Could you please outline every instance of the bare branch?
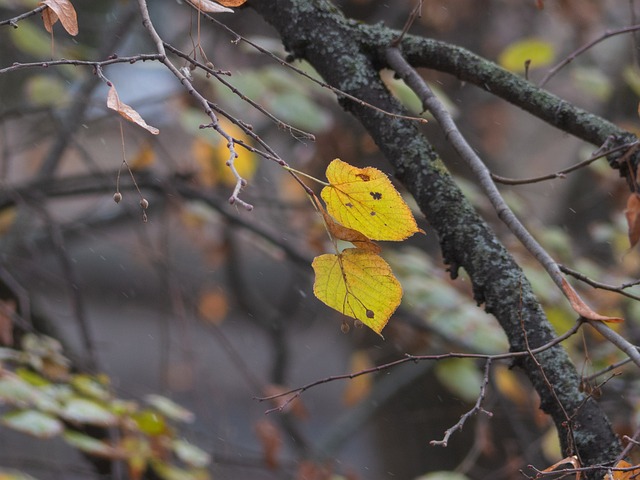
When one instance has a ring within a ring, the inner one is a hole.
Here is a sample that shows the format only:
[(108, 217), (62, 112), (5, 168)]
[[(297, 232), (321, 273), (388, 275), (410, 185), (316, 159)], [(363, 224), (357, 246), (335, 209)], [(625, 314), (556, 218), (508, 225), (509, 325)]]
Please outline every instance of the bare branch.
[(438, 441), (434, 440), (430, 441), (430, 445), (437, 446), (447, 447), (449, 439), (454, 432), (462, 429), (464, 425), (469, 418), (477, 413), (485, 413), (487, 416), (492, 417), (492, 413), (483, 409), (481, 404), (484, 400), (486, 392), (486, 387), (489, 381), (491, 363), (491, 359), (487, 359), (485, 366), (483, 380), (481, 385), (479, 394), (473, 408), (462, 415), (457, 423), (445, 431), (443, 439)]
[(640, 25), (633, 25), (615, 30), (608, 30), (599, 37), (587, 43), (576, 50), (566, 57), (563, 61), (551, 68), (544, 78), (540, 81), (539, 86), (542, 87), (560, 70), (575, 59), (580, 55), (599, 43), (611, 37), (622, 34), (640, 30)]
[[(575, 309), (574, 303), (576, 299), (583, 303), (578, 294), (563, 277), (558, 265), (545, 249), (537, 242), (515, 215), (505, 202), (492, 179), (489, 171), (458, 129), (450, 114), (424, 81), (406, 61), (397, 48), (390, 48), (386, 50), (388, 62), (400, 77), (411, 87), (421, 100), (425, 108), (431, 112), (441, 126), (447, 139), (451, 145), (466, 163), (475, 176), (479, 185), (493, 206), (498, 216), (507, 226), (510, 230), (542, 266)], [(617, 347), (629, 355), (638, 366), (640, 366), (640, 354), (635, 347), (600, 321), (589, 320), (590, 324)], [(585, 315), (582, 311), (578, 314)]]
[(0, 26), (9, 25), (15, 28), (18, 28), (18, 22), (22, 20), (38, 14), (48, 7), (45, 5), (41, 5), (30, 11), (17, 16), (7, 20), (0, 21)]

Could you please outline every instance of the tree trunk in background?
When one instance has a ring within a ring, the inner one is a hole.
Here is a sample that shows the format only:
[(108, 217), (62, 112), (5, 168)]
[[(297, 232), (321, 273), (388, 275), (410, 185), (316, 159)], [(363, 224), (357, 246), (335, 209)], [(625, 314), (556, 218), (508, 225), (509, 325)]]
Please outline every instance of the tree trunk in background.
[[(392, 166), (395, 175), (414, 197), (439, 239), (443, 256), (454, 279), (460, 267), (466, 270), (472, 282), (475, 299), (498, 320), (509, 340), (512, 351), (526, 351), (526, 339), (532, 349), (551, 341), (555, 334), (520, 267), (464, 197), (435, 151), (413, 122), (390, 117), (341, 97), (341, 105), (358, 119), (373, 138)], [(294, 57), (309, 61), (329, 84), (351, 95), (387, 111), (405, 115), (409, 115), (389, 92), (380, 79), (378, 70), (383, 66), (380, 45), (372, 44), (371, 29), (376, 29), (377, 38), (387, 38), (389, 43), (397, 33), (380, 26), (365, 26), (344, 18), (337, 8), (327, 1), (263, 0), (250, 0), (248, 4), (278, 31), (286, 48)], [(552, 417), (559, 432), (561, 444), (565, 455), (579, 454), (582, 466), (612, 462), (620, 451), (620, 444), (607, 419), (596, 402), (579, 391), (580, 378), (562, 346), (555, 346), (536, 356), (540, 366), (530, 358), (516, 362), (533, 384), (541, 399), (541, 408)], [(519, 88), (516, 82), (509, 85)]]

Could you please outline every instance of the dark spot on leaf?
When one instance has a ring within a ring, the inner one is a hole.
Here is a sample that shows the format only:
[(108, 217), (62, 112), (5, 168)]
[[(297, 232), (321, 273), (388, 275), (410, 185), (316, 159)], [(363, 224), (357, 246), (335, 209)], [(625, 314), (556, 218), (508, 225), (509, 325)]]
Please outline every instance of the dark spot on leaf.
[(370, 192), (370, 194), (374, 200), (380, 200), (382, 197), (382, 193), (378, 192)]
[(353, 207), (353, 204), (349, 202), (348, 202), (344, 204), (346, 205), (344, 206), (351, 208)]
[(372, 310), (368, 309), (367, 308), (366, 315), (369, 318), (374, 318), (374, 312)]
[(370, 214), (371, 216), (375, 216), (376, 214), (376, 212), (375, 211), (371, 211)]
[(364, 174), (358, 174), (355, 176), (361, 179), (366, 182), (369, 181), (370, 181), (370, 177), (368, 175)]

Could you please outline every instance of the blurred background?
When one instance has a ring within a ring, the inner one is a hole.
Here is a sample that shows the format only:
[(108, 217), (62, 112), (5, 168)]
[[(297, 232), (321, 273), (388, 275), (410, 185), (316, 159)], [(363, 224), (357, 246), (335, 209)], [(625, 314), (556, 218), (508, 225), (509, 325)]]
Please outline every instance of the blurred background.
[[(275, 404), (255, 399), (335, 375), (355, 372), (414, 354), (457, 352), (499, 353), (509, 348), (499, 326), (474, 303), (465, 275), (452, 282), (439, 256), (438, 240), (418, 211), (418, 223), (426, 232), (398, 245), (384, 244), (382, 252), (404, 287), (404, 302), (380, 336), (356, 326), (313, 297), (311, 262), (315, 256), (332, 250), (322, 223), (300, 186), (277, 165), (242, 149), (237, 169), (250, 182), (239, 197), (255, 206), (250, 212), (227, 201), (236, 183), (225, 164), (229, 154), (224, 140), (212, 130), (198, 128), (210, 120), (165, 67), (152, 61), (109, 65), (102, 70), (124, 101), (161, 132), (154, 137), (106, 108), (107, 87), (91, 67), (70, 65), (2, 71), (14, 63), (57, 59), (100, 60), (154, 52), (133, 1), (75, 2), (80, 33), (72, 38), (57, 24), (52, 37), (45, 30), (39, 15), (0, 28), (0, 280), (0, 339), (5, 357), (34, 331), (60, 340), (70, 371), (107, 374), (110, 393), (140, 403), (151, 394), (163, 395), (193, 413), (192, 422), (177, 422), (170, 435), (196, 445), (212, 458), (202, 473), (216, 479), (344, 478), (353, 479), (434, 479), (439, 478), (502, 479), (519, 478), (530, 463), (542, 469), (561, 459), (554, 424), (539, 411), (535, 392), (508, 363), (493, 365), (483, 405), (494, 417), (479, 413), (451, 436), (447, 447), (431, 446), (475, 404), (483, 381), (484, 363), (463, 359), (412, 363), (349, 380), (328, 382), (307, 390), (287, 409), (266, 414)], [(248, 125), (294, 168), (323, 180), (326, 164), (336, 157), (359, 167), (372, 165), (391, 173), (374, 143), (359, 125), (339, 108), (334, 95), (237, 38), (218, 24), (198, 19), (192, 8), (178, 2), (150, 2), (151, 18), (164, 41), (225, 73), (216, 78), (193, 71), (194, 85), (215, 104)], [(609, 31), (637, 23), (638, 3), (609, 0), (485, 0), (424, 0), (422, 14), (410, 32), (460, 45), (538, 83), (552, 67), (581, 46)], [(564, 178), (530, 185), (501, 187), (504, 197), (558, 261), (605, 283), (618, 285), (638, 279), (640, 256), (629, 248), (624, 212), (628, 188), (603, 159)], [(489, 94), (440, 72), (420, 71), (450, 108), (463, 133), (496, 175), (521, 178), (553, 173), (585, 159), (597, 148), (563, 134)], [(637, 131), (639, 86), (638, 47), (634, 34), (613, 36), (584, 53), (548, 81), (546, 89), (631, 131)], [(22, 471), (41, 479), (110, 478), (60, 436), (39, 439), (0, 425), (0, 467)], [(587, 332), (564, 342), (590, 390), (598, 394), (618, 433), (631, 434), (637, 426), (639, 384), (625, 369), (599, 389), (606, 376), (587, 377), (622, 359), (615, 349)], [(423, 128), (469, 197), (525, 268), (555, 328), (562, 334), (576, 318), (545, 274), (503, 227), (432, 121)], [(349, 18), (401, 29), (416, 1), (348, 0), (335, 2)], [(273, 29), (248, 7), (214, 17), (240, 35), (283, 58), (287, 55)], [(634, 344), (640, 339), (639, 302), (607, 291), (583, 288), (596, 310), (628, 319), (621, 331)], [(416, 116), (421, 106), (404, 84), (383, 72), (390, 88)], [(26, 0), (0, 0), (0, 22), (37, 6)], [(315, 141), (280, 126), (246, 101), (245, 96), (290, 126), (315, 135)], [(12, 397), (0, 388), (0, 414), (15, 410)], [(223, 117), (222, 126), (231, 136), (255, 143)], [(310, 65), (297, 61), (292, 65), (315, 75)], [(171, 57), (180, 68), (188, 64), (181, 58)], [(150, 203), (145, 212), (139, 207), (142, 197)], [(123, 201), (112, 201), (117, 188)]]

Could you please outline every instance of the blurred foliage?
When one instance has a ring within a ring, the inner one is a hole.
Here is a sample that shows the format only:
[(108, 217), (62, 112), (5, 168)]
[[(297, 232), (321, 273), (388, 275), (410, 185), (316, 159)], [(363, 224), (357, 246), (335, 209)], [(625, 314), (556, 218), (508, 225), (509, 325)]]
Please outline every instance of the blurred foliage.
[[(7, 428), (42, 439), (60, 437), (70, 446), (87, 455), (115, 461), (122, 460), (128, 464), (130, 479), (142, 479), (148, 467), (153, 469), (158, 476), (166, 480), (179, 478), (205, 480), (210, 477), (206, 469), (211, 460), (210, 455), (179, 437), (179, 424), (194, 421), (193, 414), (169, 399), (158, 395), (149, 395), (143, 404), (114, 396), (108, 376), (73, 373), (58, 341), (49, 337), (28, 334), (23, 337), (21, 350), (0, 347), (0, 424)], [(98, 427), (103, 429), (104, 440), (82, 432), (86, 427)], [(7, 474), (9, 478), (21, 478), (16, 474)]]

